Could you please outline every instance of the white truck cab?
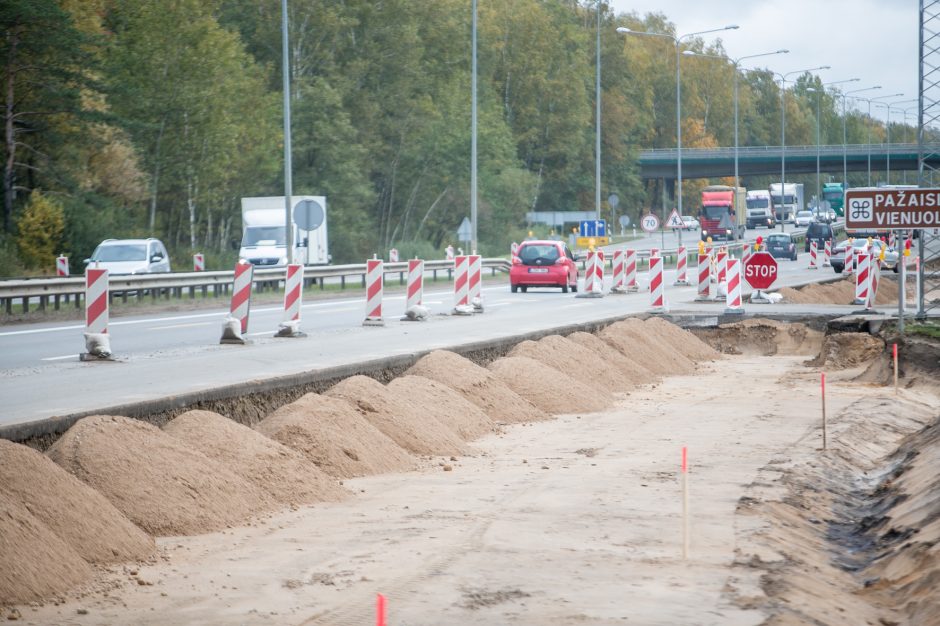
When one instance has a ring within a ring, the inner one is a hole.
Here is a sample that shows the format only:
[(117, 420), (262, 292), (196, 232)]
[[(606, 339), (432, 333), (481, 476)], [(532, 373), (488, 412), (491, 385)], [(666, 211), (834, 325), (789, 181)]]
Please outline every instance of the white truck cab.
[[(243, 235), (239, 254), (240, 258), (258, 267), (284, 267), (288, 262), (285, 200), (284, 196), (241, 198)], [(292, 196), (291, 226), (293, 238), (293, 261), (306, 265), (324, 265), (329, 263), (326, 210), (326, 199), (322, 196)]]

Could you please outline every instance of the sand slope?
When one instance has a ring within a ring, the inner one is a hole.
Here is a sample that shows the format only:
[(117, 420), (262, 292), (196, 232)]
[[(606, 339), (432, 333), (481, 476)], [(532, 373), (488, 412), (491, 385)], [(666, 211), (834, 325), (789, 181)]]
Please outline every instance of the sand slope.
[(467, 441), (472, 440), (495, 430), (496, 424), (484, 411), (444, 384), (421, 376), (405, 375), (392, 380), (385, 388), (396, 400), (419, 407)]

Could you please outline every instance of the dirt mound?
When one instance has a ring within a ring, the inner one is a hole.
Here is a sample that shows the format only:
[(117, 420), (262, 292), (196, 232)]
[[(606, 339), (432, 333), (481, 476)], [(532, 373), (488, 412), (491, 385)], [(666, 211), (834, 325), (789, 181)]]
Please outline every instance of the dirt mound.
[(257, 431), (300, 453), (327, 474), (339, 478), (344, 478), (410, 470), (414, 468), (415, 458), (369, 422), (346, 400), (309, 393), (292, 403), (281, 407), (254, 426)]
[(5, 492), (21, 504), (40, 522), (46, 526), (88, 562), (97, 563), (144, 559), (156, 550), (153, 540), (119, 511), (102, 495), (70, 474), (44, 455), (28, 447), (0, 439), (0, 492)]
[(30, 602), (61, 593), (91, 578), (94, 569), (70, 546), (66, 543), (49, 528), (28, 511), (27, 506), (6, 492), (0, 491), (0, 553), (2, 560), (0, 571), (0, 606)]
[(568, 339), (585, 347), (593, 352), (607, 367), (615, 370), (621, 375), (626, 387), (654, 382), (658, 377), (634, 360), (628, 357), (599, 337), (590, 333), (580, 331), (568, 335)]
[(719, 358), (719, 353), (692, 333), (666, 320), (656, 317), (652, 317), (645, 320), (644, 325), (648, 332), (694, 362), (713, 360)]
[(694, 334), (718, 351), (727, 354), (738, 354), (772, 356), (777, 354), (786, 355), (818, 355), (823, 342), (824, 334), (801, 323), (786, 323), (768, 319), (754, 318), (707, 328), (696, 328), (692, 330)]
[(140, 527), (155, 535), (166, 536), (203, 534), (237, 524), (256, 513), (272, 507), (273, 501), (255, 487), (247, 483), (220, 464), (149, 424), (124, 417), (99, 415), (84, 418), (71, 427), (47, 452), (55, 462), (98, 491)]
[(399, 401), (421, 407), (440, 422), (456, 433), (465, 441), (472, 440), (495, 430), (496, 424), (478, 407), (466, 399), (456, 391), (443, 384), (421, 376), (405, 375), (392, 380), (386, 387), (389, 393)]
[(648, 329), (642, 320), (630, 318), (610, 325), (601, 331), (600, 337), (631, 359), (640, 363), (646, 368), (658, 376), (678, 374), (691, 374), (695, 369), (695, 365), (689, 358), (680, 353), (676, 353), (672, 347), (662, 340), (661, 334), (654, 329)]
[[(783, 296), (783, 301), (789, 303), (812, 304), (835, 304), (848, 305), (854, 303), (856, 284), (854, 278), (846, 278), (830, 283), (816, 283), (797, 288), (784, 287), (777, 291)], [(888, 274), (882, 270), (875, 305), (889, 305), (893, 303), (897, 303), (899, 287), (895, 279), (887, 278)], [(913, 296), (909, 292), (909, 298)]]
[(517, 423), (548, 419), (548, 415), (515, 392), (488, 370), (473, 363), (464, 357), (448, 351), (435, 351), (423, 357), (405, 373), (425, 377), (447, 385), (458, 392), (471, 402), (480, 408), (493, 420), (506, 423)]
[(815, 367), (826, 367), (832, 369), (844, 369), (878, 361), (882, 356), (885, 350), (884, 340), (866, 333), (858, 333), (847, 332), (826, 335), (820, 352), (816, 358), (806, 363)]
[(401, 401), (397, 395), (389, 392), (382, 383), (363, 375), (357, 375), (345, 379), (328, 390), (324, 395), (342, 398), (353, 404), (366, 419), (403, 448), (415, 454), (427, 456), (465, 454), (470, 451), (457, 434), (439, 421), (425, 407)]
[(548, 365), (562, 372), (583, 384), (611, 391), (625, 391), (629, 384), (618, 371), (607, 366), (594, 352), (580, 344), (558, 335), (550, 335), (537, 341), (524, 341), (516, 345), (507, 356), (527, 357)]
[(333, 477), (328, 476), (301, 454), (258, 432), (214, 412), (195, 410), (182, 414), (165, 425), (163, 430), (186, 445), (192, 447), (228, 468), (231, 472), (257, 487), (280, 504), (306, 504), (325, 501), (338, 501), (347, 494)]
[(512, 356), (498, 359), (489, 365), (488, 369), (501, 379), (506, 381), (511, 389), (546, 413), (557, 414), (600, 411), (612, 404), (612, 398), (609, 392), (593, 385), (578, 381), (564, 373), (542, 362), (526, 357)]

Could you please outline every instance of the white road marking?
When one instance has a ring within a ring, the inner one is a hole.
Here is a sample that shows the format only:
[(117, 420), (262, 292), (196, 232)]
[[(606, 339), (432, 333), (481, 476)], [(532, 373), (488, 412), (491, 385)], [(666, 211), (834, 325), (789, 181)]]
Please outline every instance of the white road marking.
[(162, 330), (182, 328), (202, 326), (207, 326), (211, 325), (211, 322), (196, 322), (198, 323), (180, 324), (163, 326), (159, 326), (151, 327), (147, 330)]
[(53, 361), (69, 359), (76, 359), (80, 358), (78, 354), (74, 354), (70, 355), (60, 356), (54, 357), (50, 357), (42, 358), (39, 360), (46, 361)]

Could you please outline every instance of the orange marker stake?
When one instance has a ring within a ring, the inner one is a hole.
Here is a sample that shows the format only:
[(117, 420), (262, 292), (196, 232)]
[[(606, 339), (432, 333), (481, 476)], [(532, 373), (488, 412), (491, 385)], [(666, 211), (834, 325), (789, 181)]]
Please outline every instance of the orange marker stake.
[(897, 396), (899, 392), (898, 379), (898, 347), (895, 342), (893, 345), (893, 356), (894, 378), (895, 393)]
[(377, 594), (376, 609), (376, 626), (386, 626), (386, 598), (381, 594)]
[(682, 528), (683, 540), (682, 557), (684, 560), (688, 558), (689, 548), (689, 516), (688, 467), (687, 446), (682, 446), (681, 465), (682, 491)]
[(824, 371), (821, 375), (821, 390), (822, 412), (822, 427), (823, 449), (825, 452), (827, 449), (827, 431), (826, 412), (825, 389), (825, 375)]

